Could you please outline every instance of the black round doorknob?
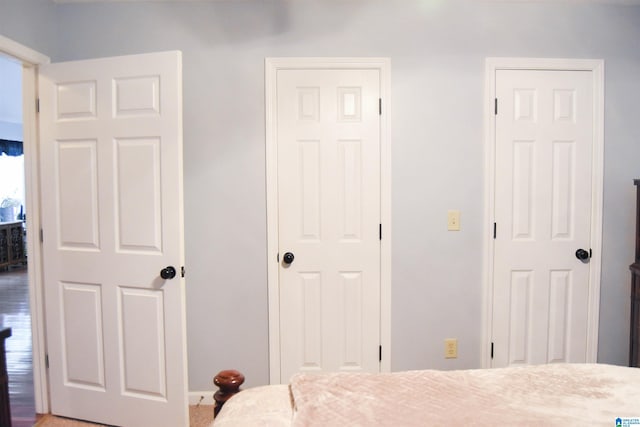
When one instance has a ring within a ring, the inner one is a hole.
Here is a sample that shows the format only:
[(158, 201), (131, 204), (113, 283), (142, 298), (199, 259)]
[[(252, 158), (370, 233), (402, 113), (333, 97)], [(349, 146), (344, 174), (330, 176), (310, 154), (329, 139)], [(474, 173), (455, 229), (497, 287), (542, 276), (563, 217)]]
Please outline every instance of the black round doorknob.
[(575, 254), (576, 258), (583, 261), (589, 259), (591, 255), (590, 254), (589, 252), (583, 249), (578, 249)]
[(293, 262), (294, 258), (294, 254), (290, 252), (286, 252), (283, 256), (283, 262), (286, 264), (290, 264)]
[(165, 280), (169, 279), (173, 279), (176, 275), (176, 270), (173, 266), (170, 266), (166, 267), (160, 271), (160, 277)]

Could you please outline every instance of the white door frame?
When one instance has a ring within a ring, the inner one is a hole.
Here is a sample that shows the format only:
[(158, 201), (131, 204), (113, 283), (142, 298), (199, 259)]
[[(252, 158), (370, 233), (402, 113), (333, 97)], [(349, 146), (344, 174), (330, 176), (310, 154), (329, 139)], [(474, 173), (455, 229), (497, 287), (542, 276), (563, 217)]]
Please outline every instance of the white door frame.
[(599, 319), (602, 231), (604, 160), (604, 60), (580, 59), (514, 58), (487, 58), (485, 64), (484, 124), (485, 128), (485, 195), (484, 262), (483, 286), (484, 290), (482, 348), (481, 355), (483, 368), (491, 367), (491, 349), (493, 301), (493, 278), (494, 246), (493, 232), (495, 193), (495, 120), (494, 105), (497, 70), (557, 70), (588, 71), (592, 72), (594, 103), (593, 124), (592, 179), (591, 233), (590, 240), (593, 255), (590, 261), (590, 267), (586, 361), (593, 363), (597, 361)]
[(291, 69), (372, 69), (379, 70), (381, 83), (380, 92), (383, 103), (383, 112), (380, 123), (381, 177), (381, 220), (383, 228), (383, 237), (381, 241), (381, 312), (380, 338), (383, 351), (381, 365), (381, 372), (390, 372), (391, 334), (391, 153), (390, 122), (390, 60), (386, 58), (265, 58), (266, 133), (266, 183), (267, 205), (267, 251), (268, 283), (270, 384), (280, 383), (280, 349), (279, 265), (277, 261), (278, 243), (277, 132), (277, 90), (276, 79), (278, 70)]
[(35, 406), (36, 413), (49, 413), (48, 380), (45, 363), (46, 347), (46, 332), (44, 322), (44, 308), (42, 278), (42, 249), (38, 232), (41, 228), (39, 162), (38, 132), (36, 108), (37, 90), (37, 65), (49, 63), (51, 58), (10, 39), (0, 35), (0, 52), (8, 55), (22, 63), (23, 137), (23, 145), (25, 157), (25, 201), (27, 209), (26, 223), (27, 227), (28, 279), (31, 319), (33, 371)]

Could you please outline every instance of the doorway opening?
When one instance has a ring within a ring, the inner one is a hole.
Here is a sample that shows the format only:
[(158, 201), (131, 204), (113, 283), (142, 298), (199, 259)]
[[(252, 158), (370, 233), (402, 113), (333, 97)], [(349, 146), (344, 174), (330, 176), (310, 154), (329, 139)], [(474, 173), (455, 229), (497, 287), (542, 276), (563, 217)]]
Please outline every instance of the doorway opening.
[[(24, 156), (24, 206), (22, 212), (23, 227), (29, 230), (40, 230), (39, 178), (38, 157), (36, 146), (37, 139), (36, 114), (36, 71), (39, 64), (50, 63), (50, 58), (21, 44), (0, 35), (0, 55), (17, 66), (20, 74), (20, 82), (13, 84), (12, 90), (17, 91), (20, 105), (21, 117), (21, 139)], [(24, 269), (23, 287), (27, 288), (24, 296), (28, 301), (28, 312), (30, 316), (32, 367), (33, 384), (31, 388), (35, 405), (35, 413), (45, 413), (49, 412), (48, 393), (48, 382), (45, 365), (46, 351), (43, 316), (44, 312), (42, 293), (41, 249), (37, 237), (38, 233), (29, 232), (27, 236), (23, 233), (22, 241), (28, 260), (28, 269)], [(17, 216), (20, 209), (14, 209), (13, 213)]]
[(0, 328), (11, 327), (12, 336), (6, 341), (6, 353), (8, 374), (11, 379), (9, 389), (12, 426), (33, 425), (36, 413), (34, 394), (31, 310), (26, 248), (26, 211), (25, 170), (23, 142), (22, 65), (17, 61), (0, 56), (0, 263)]

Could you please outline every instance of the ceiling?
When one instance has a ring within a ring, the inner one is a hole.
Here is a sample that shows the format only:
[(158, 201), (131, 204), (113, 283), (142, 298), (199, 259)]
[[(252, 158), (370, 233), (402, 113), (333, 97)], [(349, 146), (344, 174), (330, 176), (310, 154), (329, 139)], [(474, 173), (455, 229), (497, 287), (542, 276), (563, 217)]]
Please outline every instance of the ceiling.
[[(640, 5), (640, 0), (479, 0), (490, 3), (492, 2), (515, 3), (574, 3), (579, 4), (596, 3), (609, 4), (632, 5)], [(54, 3), (88, 3), (111, 2), (215, 2), (226, 1), (233, 2), (241, 0), (53, 0)], [(292, 1), (304, 1), (302, 0), (289, 0)], [(344, 0), (347, 1), (359, 1), (357, 0)], [(362, 1), (369, 1), (367, 0), (359, 0)]]

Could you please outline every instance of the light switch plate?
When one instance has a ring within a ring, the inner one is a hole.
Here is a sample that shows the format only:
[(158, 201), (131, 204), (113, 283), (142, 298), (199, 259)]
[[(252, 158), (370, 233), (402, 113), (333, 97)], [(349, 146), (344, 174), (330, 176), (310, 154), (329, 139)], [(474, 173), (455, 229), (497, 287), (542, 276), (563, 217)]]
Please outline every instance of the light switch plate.
[(449, 231), (460, 231), (460, 211), (458, 210), (450, 210), (448, 211), (447, 220), (447, 226)]

